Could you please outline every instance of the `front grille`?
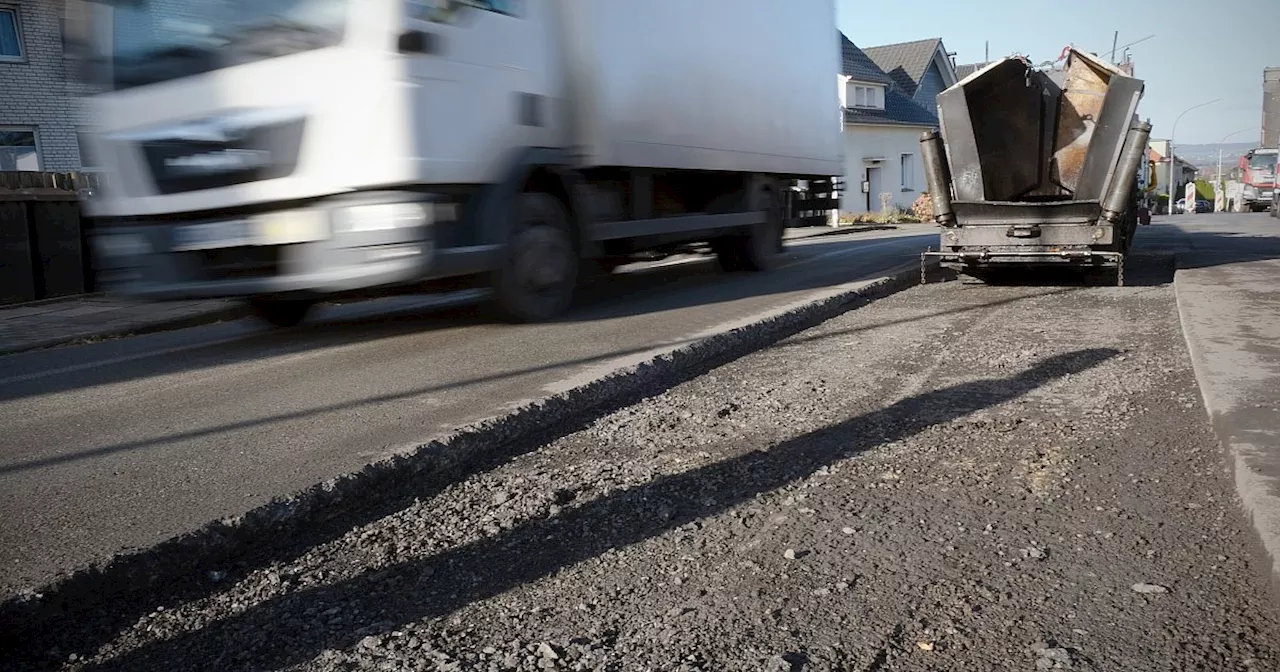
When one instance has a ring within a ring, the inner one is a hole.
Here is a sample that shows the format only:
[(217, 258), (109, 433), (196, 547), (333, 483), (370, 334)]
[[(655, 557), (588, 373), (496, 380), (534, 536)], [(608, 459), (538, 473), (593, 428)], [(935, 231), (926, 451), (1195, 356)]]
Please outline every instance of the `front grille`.
[(284, 246), (247, 246), (209, 250), (187, 253), (195, 265), (201, 277), (206, 281), (233, 280), (273, 277), (280, 273)]
[(159, 193), (170, 194), (216, 188), (257, 181), (286, 177), (296, 170), (305, 124), (304, 118), (247, 129), (235, 139), (214, 140), (179, 138), (161, 138), (142, 141), (140, 147)]

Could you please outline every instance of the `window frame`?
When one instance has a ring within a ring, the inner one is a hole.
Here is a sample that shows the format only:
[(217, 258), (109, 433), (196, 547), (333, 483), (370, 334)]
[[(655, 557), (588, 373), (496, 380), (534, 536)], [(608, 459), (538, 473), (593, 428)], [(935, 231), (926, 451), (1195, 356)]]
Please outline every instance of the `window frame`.
[(0, 13), (9, 13), (13, 18), (15, 34), (19, 54), (16, 56), (0, 54), (0, 64), (28, 63), (28, 53), (25, 46), (25, 40), (22, 17), (20, 8), (16, 5), (4, 3), (0, 5)]
[(849, 103), (850, 107), (859, 109), (880, 110), (884, 109), (882, 89), (876, 86), (868, 84), (864, 84), (852, 83), (852, 99)]
[[(85, 173), (104, 172), (105, 168), (99, 159), (96, 165), (91, 165), (86, 162), (86, 154), (94, 155), (93, 147), (86, 148), (86, 142), (92, 143), (91, 136), (99, 132), (89, 127), (77, 126), (75, 130), (77, 142), (77, 152), (79, 156), (79, 171)], [(92, 150), (86, 153), (86, 149)]]
[[(36, 155), (37, 167), (35, 172), (45, 172), (45, 163), (43, 157), (43, 151), (39, 128), (34, 126), (12, 125), (0, 125), (0, 132), (23, 132), (30, 133), (33, 138), (33, 144)], [(17, 171), (20, 172), (32, 172), (30, 171)]]
[(900, 153), (900, 178), (902, 191), (914, 191), (914, 153)]

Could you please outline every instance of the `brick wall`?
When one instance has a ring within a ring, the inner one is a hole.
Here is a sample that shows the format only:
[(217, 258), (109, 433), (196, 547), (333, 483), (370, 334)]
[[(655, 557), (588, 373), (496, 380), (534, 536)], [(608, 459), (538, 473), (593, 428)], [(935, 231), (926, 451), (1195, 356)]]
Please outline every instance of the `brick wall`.
[(64, 59), (62, 37), (63, 0), (0, 0), (0, 8), (18, 9), (26, 58), (24, 63), (0, 62), (0, 126), (27, 126), (36, 128), (43, 169), (47, 171), (69, 171), (81, 168), (76, 131), (81, 111), (79, 100), (74, 94), (74, 85), (68, 83), (68, 69)]

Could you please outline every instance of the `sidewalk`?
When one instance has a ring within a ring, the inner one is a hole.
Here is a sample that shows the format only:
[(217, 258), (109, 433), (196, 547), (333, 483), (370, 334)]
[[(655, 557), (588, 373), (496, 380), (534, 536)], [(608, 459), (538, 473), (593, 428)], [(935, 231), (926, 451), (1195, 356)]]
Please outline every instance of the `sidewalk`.
[(1274, 575), (1280, 579), (1280, 293), (1280, 236), (1266, 244), (1253, 237), (1247, 249), (1198, 249), (1179, 254), (1175, 286), (1180, 315), (1202, 394), (1215, 429), (1228, 453), (1242, 504), (1271, 559)]
[(104, 339), (134, 334), (182, 328), (242, 317), (247, 311), (240, 304), (223, 301), (193, 301), (154, 303), (142, 303), (113, 297), (87, 296), (4, 307), (0, 307), (0, 355), (56, 346), (80, 341)]

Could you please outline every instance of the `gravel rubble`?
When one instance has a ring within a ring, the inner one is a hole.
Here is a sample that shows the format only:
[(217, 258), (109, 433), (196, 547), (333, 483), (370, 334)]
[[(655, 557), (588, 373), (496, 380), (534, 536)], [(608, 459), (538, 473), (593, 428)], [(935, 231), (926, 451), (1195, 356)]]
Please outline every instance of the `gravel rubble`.
[[(623, 410), (488, 471), (471, 475), (401, 509), (249, 573), (221, 572), (197, 597), (173, 600), (85, 651), (39, 650), (65, 670), (303, 670), (524, 671), (549, 670), (1280, 670), (1280, 626), (1259, 548), (1241, 515), (1221, 451), (1207, 424), (1179, 327), (1171, 286), (1153, 281), (1146, 286), (1077, 288), (926, 285), (885, 298)], [(66, 625), (92, 632), (91, 621)]]

